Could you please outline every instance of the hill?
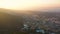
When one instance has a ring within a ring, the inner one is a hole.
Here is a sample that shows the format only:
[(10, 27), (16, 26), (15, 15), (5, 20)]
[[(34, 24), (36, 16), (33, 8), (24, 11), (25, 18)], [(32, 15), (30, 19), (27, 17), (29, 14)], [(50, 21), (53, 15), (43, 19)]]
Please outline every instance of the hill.
[[(15, 25), (19, 25), (20, 28), (23, 22), (21, 16), (13, 15), (16, 13), (12, 13), (12, 14), (4, 11), (8, 9), (0, 9), (0, 32), (9, 32), (7, 33), (11, 32), (15, 32), (16, 31), (16, 27), (18, 26)], [(8, 11), (10, 11), (9, 9)]]

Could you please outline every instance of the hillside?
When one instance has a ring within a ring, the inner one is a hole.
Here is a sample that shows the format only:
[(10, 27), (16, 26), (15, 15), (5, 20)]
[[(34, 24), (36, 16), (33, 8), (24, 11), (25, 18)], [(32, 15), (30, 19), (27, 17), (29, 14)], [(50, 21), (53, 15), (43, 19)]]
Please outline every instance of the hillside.
[[(4, 9), (0, 10), (0, 34), (1, 34), (1, 32), (8, 32), (9, 33), (9, 32), (15, 32), (16, 31), (16, 25), (19, 25), (21, 27), (22, 23), (23, 23), (22, 18), (20, 16), (14, 15), (13, 14), (9, 14), (10, 13), (4, 12), (5, 10)], [(4, 11), (3, 10), (4, 10)], [(9, 11), (10, 11), (10, 10)], [(14, 14), (15, 14), (15, 13)]]

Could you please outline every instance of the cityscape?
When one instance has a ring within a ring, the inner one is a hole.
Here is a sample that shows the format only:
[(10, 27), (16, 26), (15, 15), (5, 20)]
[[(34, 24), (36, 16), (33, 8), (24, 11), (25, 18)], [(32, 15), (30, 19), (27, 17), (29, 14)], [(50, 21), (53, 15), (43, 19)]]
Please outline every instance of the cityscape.
[(0, 34), (60, 34), (60, 0), (0, 0)]
[[(0, 33), (3, 34), (60, 34), (60, 12), (43, 12), (35, 11), (29, 12), (28, 10), (28, 13), (13, 13), (13, 15), (11, 11), (11, 13), (6, 12), (4, 12), (0, 11), (0, 17), (1, 15), (0, 20)], [(3, 9), (1, 10), (3, 10), (5, 11), (6, 9), (5, 10)], [(29, 13), (30, 13), (30, 14), (29, 15)]]

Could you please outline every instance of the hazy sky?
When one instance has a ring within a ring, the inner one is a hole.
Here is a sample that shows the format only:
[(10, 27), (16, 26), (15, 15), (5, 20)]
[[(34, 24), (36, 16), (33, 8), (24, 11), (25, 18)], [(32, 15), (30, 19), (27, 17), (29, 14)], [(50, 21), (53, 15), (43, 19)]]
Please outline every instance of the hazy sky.
[(47, 8), (60, 7), (60, 0), (0, 0), (0, 8), (12, 9), (23, 10), (34, 10)]

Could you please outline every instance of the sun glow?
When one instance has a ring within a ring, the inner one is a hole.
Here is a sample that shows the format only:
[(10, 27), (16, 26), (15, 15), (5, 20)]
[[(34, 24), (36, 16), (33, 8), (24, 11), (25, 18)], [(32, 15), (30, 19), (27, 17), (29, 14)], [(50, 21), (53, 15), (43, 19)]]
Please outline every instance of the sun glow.
[(60, 1), (58, 0), (0, 0), (0, 8), (4, 8), (11, 9), (24, 10), (30, 10), (28, 9), (32, 10), (36, 8), (40, 8), (38, 7), (43, 8), (51, 6), (60, 5), (60, 3), (59, 5)]

